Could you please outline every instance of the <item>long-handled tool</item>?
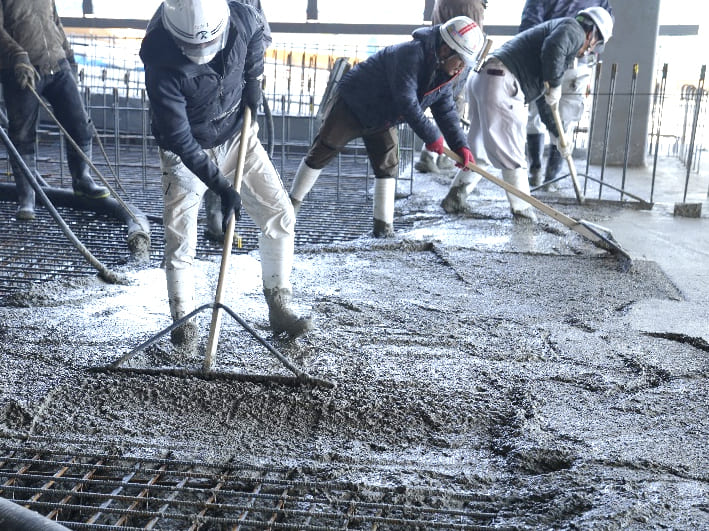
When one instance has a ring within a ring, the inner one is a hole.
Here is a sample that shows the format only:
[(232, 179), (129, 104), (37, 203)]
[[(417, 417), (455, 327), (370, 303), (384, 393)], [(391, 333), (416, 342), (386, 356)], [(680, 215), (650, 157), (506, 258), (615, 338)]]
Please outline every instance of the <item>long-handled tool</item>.
[[(129, 373), (196, 377), (211, 380), (223, 379), (227, 380), (261, 382), (272, 382), (287, 385), (307, 385), (331, 388), (335, 386), (332, 382), (314, 377), (301, 370), (263, 338), (238, 315), (222, 303), (225, 279), (232, 248), (236, 220), (232, 215), (227, 224), (224, 240), (222, 257), (215, 298), (215, 302), (203, 305), (176, 321), (112, 363), (107, 366), (93, 369), (96, 373), (118, 370)], [(212, 309), (212, 316), (209, 337), (202, 369), (197, 371), (171, 368), (133, 368), (120, 366), (125, 362), (155, 343), (164, 336), (206, 309)], [(221, 309), (232, 317), (253, 337), (281, 362), (295, 376), (262, 375), (212, 371), (214, 355), (217, 347), (221, 318)], [(244, 111), (242, 128), (234, 180), (235, 190), (240, 191), (247, 146), (247, 138), (251, 120), (250, 108), (246, 107)]]
[[(612, 253), (618, 258), (622, 271), (628, 271), (633, 263), (630, 256), (615, 239), (609, 229), (587, 221), (574, 219), (553, 208), (534, 197), (521, 191), (512, 185), (498, 178), (472, 163), (468, 163), (467, 167), (511, 194), (523, 200), (587, 239), (596, 246)], [(445, 154), (458, 163), (462, 164), (462, 158), (448, 148), (444, 147)]]
[(578, 180), (576, 167), (571, 154), (567, 148), (568, 144), (559, 112), (558, 103), (554, 105), (550, 106), (554, 120), (558, 133), (558, 137), (560, 146), (567, 154), (565, 158), (568, 166), (576, 197), (579, 204), (584, 204), (585, 198), (581, 190)]
[[(221, 262), (215, 298), (215, 306), (213, 310), (207, 347), (203, 367), (205, 372), (211, 370), (214, 354), (216, 350), (221, 320), (220, 306), (222, 302), (225, 276), (228, 268), (228, 264), (231, 253), (236, 220), (233, 214), (228, 221), (224, 238)], [(237, 157), (237, 162), (233, 186), (238, 194), (240, 191), (243, 174), (247, 142), (247, 137), (251, 119), (251, 110), (247, 105), (244, 110), (242, 130)]]

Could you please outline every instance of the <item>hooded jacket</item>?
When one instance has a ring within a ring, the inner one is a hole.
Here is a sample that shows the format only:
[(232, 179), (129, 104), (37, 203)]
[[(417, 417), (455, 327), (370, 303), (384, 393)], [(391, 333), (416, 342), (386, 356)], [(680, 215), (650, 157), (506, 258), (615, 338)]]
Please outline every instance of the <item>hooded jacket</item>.
[(527, 0), (523, 9), (521, 23), (519, 29), (519, 33), (542, 22), (557, 18), (570, 17), (574, 17), (582, 10), (591, 7), (599, 6), (605, 8), (612, 16), (613, 12), (608, 0)]
[(343, 78), (339, 86), (339, 94), (364, 127), (373, 131), (385, 129), (406, 122), (425, 143), (433, 143), (440, 135), (437, 128), (423, 113), (430, 107), (434, 118), (450, 148), (456, 150), (467, 145), (465, 136), (459, 125), (459, 119), (452, 94), (452, 82), (459, 74), (450, 78), (438, 68), (437, 49), (441, 41), (439, 26), (418, 28), (412, 34), (413, 40), (383, 48), (364, 61), (354, 66)]
[(186, 166), (211, 188), (221, 176), (219, 170), (203, 150), (223, 144), (239, 132), (243, 123), (244, 95), (260, 94), (259, 79), (263, 72), (263, 26), (258, 13), (250, 6), (231, 0), (229, 4), (230, 16), (226, 45), (209, 64), (199, 65), (192, 62), (180, 51), (162, 22), (162, 4), (150, 21), (141, 45), (140, 56), (145, 66), (145, 82), (151, 109), (151, 130), (159, 146), (178, 155)]
[(0, 5), (0, 68), (9, 69), (14, 68), (14, 57), (18, 54), (26, 52), (32, 64), (43, 74), (58, 70), (60, 61), (66, 59), (72, 64), (74, 60), (74, 55), (66, 37), (64, 30), (57, 12), (54, 0), (1, 0)]

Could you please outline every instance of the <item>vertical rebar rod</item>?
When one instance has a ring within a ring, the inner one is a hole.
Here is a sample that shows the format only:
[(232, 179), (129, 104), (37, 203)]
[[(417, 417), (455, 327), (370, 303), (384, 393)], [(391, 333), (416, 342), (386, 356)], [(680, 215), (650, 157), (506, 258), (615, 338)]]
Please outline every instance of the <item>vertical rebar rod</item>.
[(662, 71), (662, 77), (659, 85), (657, 111), (658, 115), (657, 118), (656, 139), (654, 148), (653, 167), (651, 181), (650, 202), (653, 203), (655, 185), (660, 141), (661, 141), (661, 134), (664, 105), (666, 87), (668, 70), (668, 64), (664, 63)]
[(142, 88), (140, 92), (141, 96), (141, 105), (140, 109), (142, 133), (141, 144), (142, 149), (141, 156), (141, 166), (143, 191), (147, 186), (148, 147), (147, 145), (148, 131), (148, 110), (146, 90)]
[(687, 158), (687, 168), (683, 198), (683, 202), (686, 202), (690, 175), (691, 171), (697, 130), (702, 97), (704, 93), (704, 86), (706, 70), (706, 65), (702, 65), (699, 82), (697, 88), (695, 99), (695, 106), (690, 141), (689, 150)]
[(636, 62), (633, 66), (631, 82), (631, 86), (629, 106), (626, 129), (626, 134), (624, 156), (621, 184), (620, 200), (624, 200), (624, 194), (629, 156), (632, 128), (632, 118), (634, 109), (637, 86), (637, 79), (639, 66)]
[(602, 150), (602, 159), (598, 198), (600, 200), (602, 197), (602, 193), (604, 182), (604, 177), (607, 158), (608, 144), (610, 133), (610, 128), (615, 94), (617, 71), (617, 64), (613, 62), (611, 69), (606, 120)]
[(598, 61), (596, 65), (595, 72), (593, 90), (593, 100), (589, 125), (588, 144), (586, 159), (586, 163), (584, 175), (584, 196), (587, 192), (587, 189), (592, 152), (592, 141), (598, 106), (598, 87), (600, 87), (600, 83), (602, 68), (602, 61)]
[(115, 160), (116, 172), (117, 176), (120, 176), (120, 157), (119, 126), (119, 93), (117, 88), (113, 88), (113, 107), (114, 129), (114, 146)]

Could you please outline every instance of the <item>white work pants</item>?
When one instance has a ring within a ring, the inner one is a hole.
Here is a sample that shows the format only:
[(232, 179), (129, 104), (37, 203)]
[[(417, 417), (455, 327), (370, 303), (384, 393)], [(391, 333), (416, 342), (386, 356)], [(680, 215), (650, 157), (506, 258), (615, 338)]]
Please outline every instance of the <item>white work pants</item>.
[(472, 73), (468, 82), (471, 110), (471, 121), (469, 133), (469, 139), (481, 138), (490, 163), (497, 169), (509, 169), (526, 168), (527, 164), (525, 151), (527, 112), (524, 95), (518, 82), (501, 61), (492, 57), (478, 73)]
[[(260, 248), (267, 247), (267, 251), (262, 258), (262, 268), (265, 287), (291, 288), (289, 278), (293, 256), (295, 217), (291, 203), (278, 174), (257, 137), (258, 127), (255, 123), (249, 131), (240, 193), (244, 210), (262, 231), (259, 237)], [(168, 290), (173, 318), (183, 315), (195, 308), (173, 308), (173, 301), (188, 301), (194, 298), (188, 293), (175, 293), (190, 283), (174, 283), (169, 280), (175, 276), (170, 271), (190, 270), (196, 254), (198, 213), (203, 194), (207, 189), (206, 185), (183, 164), (179, 156), (166, 150), (160, 150), (164, 204), (163, 218), (165, 237), (165, 264), (168, 282)], [(234, 138), (217, 147), (204, 151), (217, 165), (227, 180), (233, 184), (241, 135), (237, 134)]]

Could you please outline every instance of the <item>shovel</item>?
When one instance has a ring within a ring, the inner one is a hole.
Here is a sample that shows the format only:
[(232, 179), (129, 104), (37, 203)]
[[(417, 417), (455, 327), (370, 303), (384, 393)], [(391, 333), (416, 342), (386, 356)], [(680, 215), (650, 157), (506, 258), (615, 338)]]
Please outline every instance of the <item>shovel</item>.
[[(534, 197), (521, 191), (512, 185), (498, 178), (472, 163), (468, 163), (466, 167), (502, 188), (507, 192), (523, 200), (585, 238), (596, 246), (613, 254), (619, 261), (622, 272), (627, 272), (633, 263), (630, 256), (615, 239), (609, 229), (587, 221), (574, 219), (566, 215)], [(459, 164), (463, 163), (462, 158), (448, 148), (444, 146), (444, 153)]]

